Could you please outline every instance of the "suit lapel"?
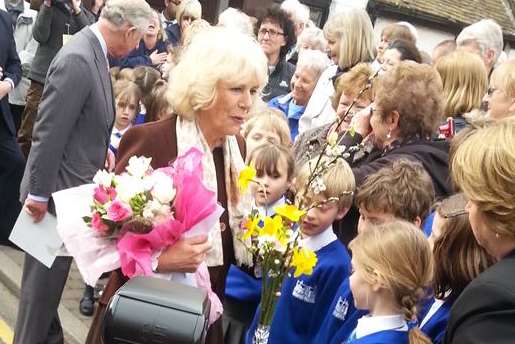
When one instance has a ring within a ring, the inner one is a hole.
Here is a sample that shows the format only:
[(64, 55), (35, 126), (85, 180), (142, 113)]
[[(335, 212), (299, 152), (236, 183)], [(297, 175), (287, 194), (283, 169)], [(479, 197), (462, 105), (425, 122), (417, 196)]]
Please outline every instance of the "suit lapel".
[(106, 122), (106, 126), (109, 133), (110, 134), (113, 126), (115, 114), (115, 106), (114, 101), (113, 90), (107, 61), (106, 57), (98, 40), (94, 33), (88, 28), (86, 31), (87, 36), (90, 41), (92, 45), (95, 58), (95, 64), (101, 80), (104, 96), (106, 110), (106, 114), (105, 118)]

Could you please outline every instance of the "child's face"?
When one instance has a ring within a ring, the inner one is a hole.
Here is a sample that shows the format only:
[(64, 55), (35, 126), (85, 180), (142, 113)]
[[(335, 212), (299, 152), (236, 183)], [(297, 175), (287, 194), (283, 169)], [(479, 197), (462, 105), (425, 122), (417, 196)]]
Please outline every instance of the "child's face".
[(258, 206), (266, 206), (271, 204), (280, 199), (291, 185), (287, 172), (288, 170), (286, 158), (282, 157), (277, 163), (277, 174), (270, 175), (264, 171), (257, 171), (255, 179), (260, 184), (252, 183), (251, 186), (252, 193)]
[(372, 225), (379, 225), (385, 223), (394, 219), (394, 217), (392, 214), (379, 210), (368, 210), (363, 207), (359, 207), (360, 215), (358, 225), (358, 233), (361, 233), (365, 231)]
[(128, 102), (119, 98), (116, 101), (116, 112), (115, 125), (117, 129), (122, 130), (128, 127), (132, 122), (135, 118), (138, 104), (136, 100), (132, 96)]
[(442, 227), (444, 223), (446, 220), (439, 215), (437, 211), (435, 213), (432, 225), (431, 234), (428, 239), (429, 243), (430, 243), (431, 249), (433, 249), (435, 243), (442, 234)]
[(246, 145), (247, 155), (249, 155), (254, 149), (260, 145), (265, 143), (269, 143), (280, 144), (281, 140), (278, 134), (274, 131), (270, 130), (259, 123), (257, 123), (248, 134), (246, 138)]
[(354, 258), (352, 262), (353, 271), (349, 279), (349, 282), (352, 294), (353, 294), (354, 304), (357, 309), (364, 310), (368, 310), (372, 308), (372, 304), (375, 299), (375, 293), (373, 289), (371, 284), (366, 281), (364, 277), (364, 273), (358, 265), (354, 264)]
[(348, 209), (339, 209), (337, 202), (328, 202), (322, 205), (323, 197), (315, 197), (312, 202), (312, 204), (320, 204), (319, 206), (311, 207), (303, 218), (301, 223), (300, 230), (304, 236), (314, 236), (321, 233), (329, 227), (335, 221), (343, 218)]

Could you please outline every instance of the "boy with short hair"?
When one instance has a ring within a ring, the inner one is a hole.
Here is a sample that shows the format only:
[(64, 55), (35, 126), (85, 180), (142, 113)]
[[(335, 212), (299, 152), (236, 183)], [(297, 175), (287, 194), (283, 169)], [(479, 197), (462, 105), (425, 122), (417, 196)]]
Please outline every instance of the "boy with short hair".
[[(317, 331), (341, 281), (350, 275), (350, 258), (346, 249), (333, 232), (332, 223), (336, 220), (343, 218), (352, 204), (353, 193), (355, 188), (355, 180), (351, 169), (345, 161), (339, 159), (325, 168), (317, 183), (317, 188), (311, 187), (305, 191), (310, 173), (316, 161), (309, 162), (302, 168), (295, 181), (297, 197), (306, 195), (305, 200), (309, 208), (300, 225), (302, 245), (314, 251), (317, 256), (317, 263), (311, 275), (302, 275), (296, 278), (292, 275), (285, 278), (270, 330), (269, 343), (311, 343)], [(247, 335), (247, 343), (251, 343), (259, 314), (258, 310), (254, 319), (254, 323)], [(319, 187), (322, 182), (326, 189)]]
[[(420, 228), (424, 220), (430, 212), (435, 196), (433, 185), (430, 177), (422, 165), (414, 161), (406, 159), (400, 159), (370, 175), (357, 191), (355, 202), (360, 212), (358, 232), (365, 231), (368, 226), (381, 224), (397, 218), (411, 222)], [(349, 284), (349, 279), (345, 278), (338, 289), (331, 305), (326, 311), (325, 317), (313, 343), (340, 343), (345, 341), (357, 325), (357, 320), (366, 313), (356, 310)]]

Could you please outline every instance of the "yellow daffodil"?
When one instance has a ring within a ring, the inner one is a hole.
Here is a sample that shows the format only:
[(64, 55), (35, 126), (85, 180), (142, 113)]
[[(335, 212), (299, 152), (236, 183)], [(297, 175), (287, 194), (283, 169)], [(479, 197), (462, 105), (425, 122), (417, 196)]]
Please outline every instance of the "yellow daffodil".
[(262, 230), (260, 234), (262, 235), (266, 235), (276, 237), (278, 238), (282, 229), (283, 225), (282, 219), (280, 215), (276, 215), (272, 218), (268, 216), (264, 218), (264, 225)]
[(259, 229), (258, 225), (260, 220), (259, 216), (254, 216), (256, 217), (249, 217), (245, 223), (244, 222), (243, 226), (246, 230), (242, 237), (243, 240), (247, 240), (249, 238), (253, 235), (258, 233)]
[(312, 251), (306, 248), (294, 248), (293, 253), (291, 264), (295, 269), (294, 274), (295, 279), (301, 275), (311, 275), (315, 266), (317, 263), (317, 258), (316, 254)]
[(239, 176), (238, 181), (238, 185), (240, 192), (244, 193), (247, 189), (250, 182), (252, 182), (256, 175), (256, 171), (252, 166), (247, 166), (241, 170)]
[(295, 206), (286, 204), (275, 208), (276, 214), (280, 215), (285, 218), (293, 222), (298, 222), (300, 219), (305, 213), (305, 211), (301, 210), (300, 210)]

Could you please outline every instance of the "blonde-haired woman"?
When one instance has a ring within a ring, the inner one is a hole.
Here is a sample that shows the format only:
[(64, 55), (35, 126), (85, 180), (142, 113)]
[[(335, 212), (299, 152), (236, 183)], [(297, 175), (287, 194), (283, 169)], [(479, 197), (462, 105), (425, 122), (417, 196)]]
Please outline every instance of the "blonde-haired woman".
[(435, 66), (442, 80), (444, 97), (444, 114), (445, 118), (452, 117), (454, 122), (454, 127), (456, 133), (465, 127), (466, 123), (463, 114), (467, 113), (475, 109), (479, 109), (481, 105), (481, 101), (487, 90), (488, 82), (486, 69), (483, 62), (480, 57), (476, 54), (458, 50), (439, 59)]
[[(175, 113), (171, 118), (135, 127), (126, 132), (120, 144), (116, 172), (121, 174), (132, 155), (152, 157), (152, 168), (168, 166), (175, 158), (193, 147), (203, 150), (203, 180), (206, 186), (217, 193), (219, 202), (227, 209), (220, 222), (212, 231), (210, 243), (204, 235), (182, 240), (169, 247), (157, 258), (157, 272), (193, 272), (204, 260), (208, 265), (213, 291), (223, 300), (227, 272), (231, 263), (252, 265), (252, 261), (239, 237), (239, 220), (250, 204), (238, 193), (234, 178), (244, 166), (244, 142), (239, 132), (267, 80), (267, 60), (257, 43), (248, 35), (222, 28), (211, 28), (196, 34), (174, 70), (174, 78), (170, 81), (167, 95)], [(116, 270), (112, 275), (99, 304), (88, 342), (98, 344), (103, 312), (110, 297), (126, 279)], [(221, 320), (213, 324), (208, 332), (207, 343), (223, 343)]]
[(361, 233), (348, 245), (352, 253), (352, 264), (353, 272), (349, 281), (356, 309), (367, 310), (369, 314), (359, 319), (356, 328), (345, 342), (349, 344), (370, 343), (423, 344), (432, 342), (419, 330), (417, 320), (418, 306), (426, 295), (426, 291), (430, 285), (432, 280), (433, 263), (431, 249), (427, 240), (419, 228), (410, 223), (397, 220), (385, 224), (372, 227)]
[(166, 31), (168, 36), (169, 43), (175, 47), (182, 44), (182, 36), (186, 28), (195, 20), (201, 18), (202, 14), (202, 8), (201, 3), (197, 0), (182, 0), (177, 7), (175, 13), (175, 18), (178, 24), (173, 24), (168, 26)]
[(488, 91), (483, 100), (488, 104), (488, 117), (493, 120), (497, 120), (512, 116), (515, 116), (515, 60), (513, 59), (502, 64), (494, 70), (490, 78), (490, 84)]
[(463, 191), (468, 200), (467, 209), (472, 230), (477, 242), (499, 261), (482, 273), (466, 287), (454, 304), (448, 324), (445, 343), (512, 343), (515, 335), (515, 254), (515, 119), (509, 118), (472, 133), (459, 146), (452, 160), (452, 175), (455, 182)]
[(324, 34), (328, 42), (328, 53), (335, 65), (330, 67), (321, 75), (303, 115), (299, 122), (299, 133), (331, 122), (336, 119), (336, 114), (331, 103), (331, 97), (335, 91), (334, 82), (337, 77), (351, 69), (352, 67), (361, 62), (372, 62), (375, 54), (374, 45), (374, 36), (372, 24), (366, 10), (356, 8), (352, 8), (336, 14), (328, 20), (324, 27)]
[(153, 10), (153, 15), (150, 23), (137, 48), (130, 52), (128, 56), (117, 60), (111, 58), (110, 65), (113, 66), (117, 66), (121, 68), (133, 68), (139, 66), (152, 66), (158, 68), (166, 62), (167, 54), (166, 39), (160, 18), (159, 13)]

